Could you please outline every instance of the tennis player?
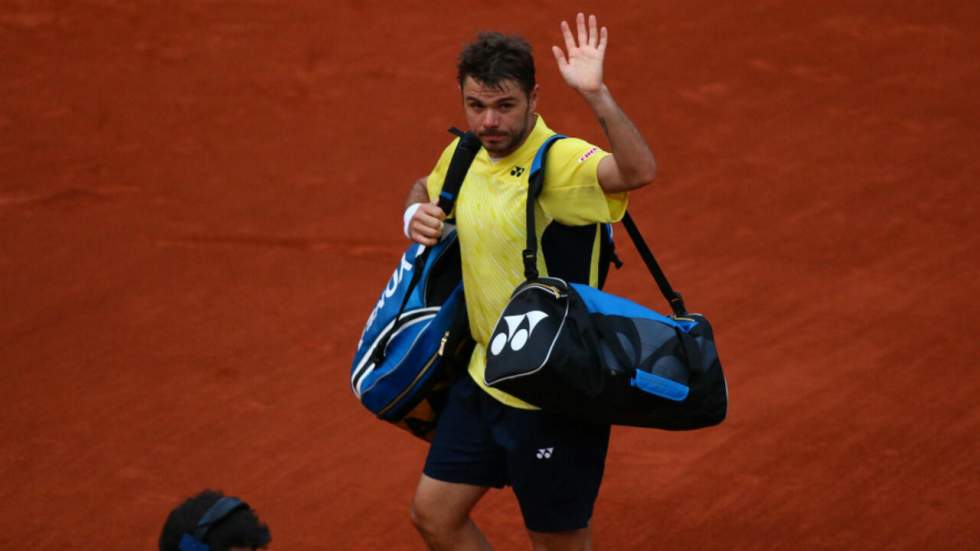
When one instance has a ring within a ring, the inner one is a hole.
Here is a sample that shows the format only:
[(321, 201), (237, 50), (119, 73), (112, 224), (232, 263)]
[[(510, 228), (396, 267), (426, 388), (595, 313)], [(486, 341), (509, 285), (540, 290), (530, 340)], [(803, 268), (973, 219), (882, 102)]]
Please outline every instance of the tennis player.
[[(463, 281), (471, 330), (476, 343), (467, 372), (455, 382), (437, 428), (413, 502), (411, 519), (430, 548), (437, 550), (491, 549), (487, 540), (469, 516), (489, 488), (511, 487), (516, 495), (534, 549), (591, 549), (590, 521), (602, 478), (610, 431), (609, 425), (592, 425), (553, 414), (484, 384), (486, 348), (491, 332), (513, 289), (524, 280), (521, 250), (525, 247), (525, 210), (530, 164), (540, 145), (554, 132), (537, 111), (539, 94), (531, 48), (523, 38), (483, 32), (459, 56), (457, 76), (466, 122), (484, 146), (471, 166), (459, 194), (454, 213), (461, 252)], [(574, 32), (565, 20), (560, 26), (565, 48), (551, 48), (563, 80), (585, 100), (608, 139), (611, 152), (575, 137), (557, 141), (548, 155), (544, 189), (535, 207), (538, 237), (553, 222), (582, 227), (620, 220), (627, 208), (627, 193), (648, 184), (654, 177), (656, 160), (640, 133), (618, 105), (602, 77), (608, 38), (607, 28), (598, 28), (596, 17), (577, 14)], [(438, 240), (446, 214), (436, 204), (456, 141), (447, 146), (430, 174), (412, 184), (405, 214), (405, 233), (417, 243), (432, 245)], [(600, 231), (583, 246), (563, 251), (565, 262), (579, 262), (591, 285), (598, 282)], [(539, 254), (539, 273), (548, 274), (546, 258)]]

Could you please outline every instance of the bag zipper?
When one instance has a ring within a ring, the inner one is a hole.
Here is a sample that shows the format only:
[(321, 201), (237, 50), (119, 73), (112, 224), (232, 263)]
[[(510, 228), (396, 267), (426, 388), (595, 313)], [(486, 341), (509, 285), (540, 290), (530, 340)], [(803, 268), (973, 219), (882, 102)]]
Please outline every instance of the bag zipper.
[(438, 351), (430, 359), (419, 372), (409, 386), (408, 386), (376, 415), (381, 418), (387, 413), (411, 391), (416, 387), (420, 380), (431, 368), (435, 361), (443, 356), (445, 346), (448, 340), (450, 331), (448, 329), (442, 337)]
[(543, 283), (537, 282), (532, 283), (528, 283), (525, 289), (529, 288), (534, 287), (540, 288), (547, 291), (551, 294), (557, 299), (561, 298), (561, 292), (557, 287)]

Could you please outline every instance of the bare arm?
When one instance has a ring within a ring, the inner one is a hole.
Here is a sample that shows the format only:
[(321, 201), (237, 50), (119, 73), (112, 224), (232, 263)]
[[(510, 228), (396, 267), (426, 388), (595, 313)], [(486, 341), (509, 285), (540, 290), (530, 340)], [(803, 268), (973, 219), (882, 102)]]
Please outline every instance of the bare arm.
[(611, 93), (603, 81), (603, 62), (609, 34), (605, 27), (598, 29), (595, 15), (589, 15), (587, 30), (584, 14), (578, 13), (577, 18), (578, 46), (566, 21), (561, 23), (567, 54), (555, 45), (553, 50), (559, 69), (567, 84), (580, 93), (593, 110), (611, 146), (612, 154), (600, 161), (598, 168), (598, 181), (606, 193), (629, 191), (647, 185), (655, 176), (656, 164), (653, 154), (640, 133), (615, 101)]
[(408, 227), (409, 238), (423, 245), (431, 246), (437, 243), (441, 235), (445, 214), (437, 204), (429, 201), (426, 182), (428, 178), (422, 177), (415, 181), (410, 188), (406, 202), (406, 208), (418, 202), (419, 206), (413, 215)]
[(405, 205), (407, 207), (415, 203), (425, 203), (429, 202), (427, 187), (427, 177), (421, 177), (414, 182), (411, 187), (408, 194)]

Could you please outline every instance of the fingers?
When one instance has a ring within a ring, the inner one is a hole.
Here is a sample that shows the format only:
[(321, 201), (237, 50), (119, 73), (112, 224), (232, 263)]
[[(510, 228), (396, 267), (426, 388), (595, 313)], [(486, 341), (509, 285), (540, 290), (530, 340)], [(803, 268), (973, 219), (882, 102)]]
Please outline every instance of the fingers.
[(441, 237), (441, 228), (437, 229), (427, 226), (413, 220), (410, 230), (410, 235), (411, 239), (421, 244), (428, 246), (436, 245)]
[(411, 235), (412, 240), (418, 243), (427, 247), (431, 247), (435, 245), (439, 242), (439, 238), (432, 238), (423, 236), (418, 233), (413, 231)]
[(559, 66), (560, 67), (567, 65), (567, 61), (562, 50), (557, 46), (552, 46), (552, 51)]
[(597, 48), (600, 53), (604, 53), (607, 46), (608, 40), (608, 33), (606, 27), (602, 27), (600, 33), (600, 38), (599, 43)]
[(562, 21), (560, 25), (565, 44), (566, 49), (570, 54), (574, 49), (588, 46), (601, 50), (605, 48), (608, 35), (605, 27), (599, 28), (596, 15), (589, 15), (586, 26), (586, 16), (581, 12), (576, 15), (577, 39), (573, 35), (570, 26), (566, 21)]
[(429, 203), (425, 203), (420, 205), (413, 217), (410, 226), (410, 235), (412, 239), (424, 245), (428, 246), (435, 245), (441, 236), (445, 217), (445, 213), (435, 204)]
[(598, 42), (599, 38), (599, 34), (597, 28), (597, 20), (595, 15), (590, 15), (588, 19), (588, 44), (593, 47), (597, 47)]
[(566, 21), (562, 21), (560, 26), (564, 38), (566, 50), (570, 52), (577, 47), (576, 46), (575, 41), (571, 32), (571, 29)]
[(439, 204), (432, 202), (434, 203), (421, 203), (418, 212), (422, 213), (427, 216), (438, 219), (440, 222), (446, 218), (446, 215), (443, 211), (438, 205)]
[(413, 220), (413, 226), (421, 233), (429, 237), (436, 237), (440, 235), (444, 224), (439, 218), (424, 214), (417, 213)]

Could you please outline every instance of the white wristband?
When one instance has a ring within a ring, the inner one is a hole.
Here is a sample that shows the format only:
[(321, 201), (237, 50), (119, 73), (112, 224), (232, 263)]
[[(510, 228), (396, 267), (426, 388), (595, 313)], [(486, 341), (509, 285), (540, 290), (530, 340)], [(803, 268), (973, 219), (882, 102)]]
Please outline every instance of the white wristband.
[(411, 238), (409, 230), (410, 224), (412, 219), (422, 203), (414, 203), (409, 206), (405, 209), (403, 216), (403, 232), (407, 238)]

